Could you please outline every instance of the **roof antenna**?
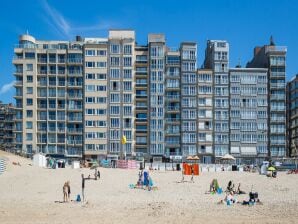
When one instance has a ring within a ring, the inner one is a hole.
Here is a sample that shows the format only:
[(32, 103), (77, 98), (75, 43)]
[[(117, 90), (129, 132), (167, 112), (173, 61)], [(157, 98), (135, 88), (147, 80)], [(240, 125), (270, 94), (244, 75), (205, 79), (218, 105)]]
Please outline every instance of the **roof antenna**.
[(28, 29), (27, 28), (26, 33), (28, 36), (29, 34)]
[(241, 68), (241, 58), (239, 56), (238, 61), (238, 66), (237, 64), (236, 68)]
[(274, 40), (272, 34), (270, 37), (270, 44), (271, 46), (275, 46)]

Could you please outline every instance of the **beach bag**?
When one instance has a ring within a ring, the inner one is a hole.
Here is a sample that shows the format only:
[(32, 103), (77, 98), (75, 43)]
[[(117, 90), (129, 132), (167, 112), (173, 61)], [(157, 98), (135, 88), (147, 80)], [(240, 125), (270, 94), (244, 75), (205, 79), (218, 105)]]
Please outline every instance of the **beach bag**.
[(250, 200), (253, 200), (258, 199), (258, 193), (256, 192), (250, 192), (249, 195)]

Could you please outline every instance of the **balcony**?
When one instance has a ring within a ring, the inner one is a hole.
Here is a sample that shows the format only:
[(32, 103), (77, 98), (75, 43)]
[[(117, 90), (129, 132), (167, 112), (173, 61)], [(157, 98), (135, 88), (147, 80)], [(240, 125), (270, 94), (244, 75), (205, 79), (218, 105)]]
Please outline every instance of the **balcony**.
[(56, 86), (56, 81), (49, 81), (49, 85), (52, 86)]
[(65, 81), (59, 81), (58, 84), (58, 86), (60, 86), (64, 87), (66, 83)]
[(55, 70), (49, 70), (49, 74), (54, 75), (58, 74), (57, 73), (57, 71)]
[(47, 74), (47, 70), (38, 70), (38, 74), (41, 75), (46, 75)]
[(38, 86), (47, 86), (47, 82), (45, 81), (41, 81), (37, 82)]
[(81, 128), (69, 128), (67, 129), (68, 133), (76, 134), (74, 133), (81, 134), (83, 133), (83, 129)]
[(57, 132), (61, 133), (65, 133), (65, 127), (58, 127), (57, 130)]
[(65, 58), (58, 58), (58, 63), (65, 63), (66, 62)]
[(69, 64), (82, 64), (83, 61), (82, 58), (68, 58), (67, 61)]
[(68, 121), (82, 121), (82, 117), (78, 116), (71, 116), (73, 117), (68, 117)]
[(37, 130), (39, 132), (47, 132), (47, 127), (38, 127)]
[(82, 99), (83, 95), (84, 94), (68, 94), (68, 98)]
[(81, 82), (68, 82), (68, 86), (75, 87), (82, 87), (83, 83)]
[(23, 86), (23, 81), (15, 81), (14, 84), (14, 86)]
[(69, 70), (68, 73), (69, 76), (82, 76), (83, 75), (81, 70)]
[(49, 109), (56, 109), (56, 104), (49, 104)]
[(47, 143), (47, 138), (38, 138), (37, 141), (38, 144), (43, 143)]
[(67, 104), (58, 104), (57, 107), (57, 109), (65, 109), (65, 105)]
[(47, 109), (47, 104), (38, 104), (38, 109)]
[(80, 140), (67, 140), (67, 144), (72, 145), (82, 145), (82, 142), (84, 141)]
[(180, 122), (180, 118), (166, 118), (166, 122), (170, 123), (175, 122)]
[(168, 106), (167, 109), (168, 112), (179, 112), (180, 110), (180, 106)]
[(180, 95), (168, 95), (166, 96), (168, 100), (180, 100)]
[(43, 64), (47, 63), (47, 58), (37, 58), (37, 62), (39, 63), (43, 63)]

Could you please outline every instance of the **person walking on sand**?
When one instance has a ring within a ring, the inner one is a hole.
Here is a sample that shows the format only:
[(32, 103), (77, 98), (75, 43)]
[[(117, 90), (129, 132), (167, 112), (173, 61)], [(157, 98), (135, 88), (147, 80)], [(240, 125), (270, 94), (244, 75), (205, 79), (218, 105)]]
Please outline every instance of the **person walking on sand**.
[(85, 186), (85, 181), (84, 174), (81, 175), (82, 179), (82, 202), (84, 202), (85, 198), (84, 192)]
[(68, 198), (68, 186), (66, 181), (63, 186), (63, 202), (67, 202)]
[(193, 165), (190, 166), (191, 170), (191, 172), (192, 178), (191, 176), (191, 181), (194, 182), (193, 177), (194, 179), (194, 169)]
[(70, 185), (70, 181), (67, 181), (67, 187), (68, 191), (67, 196), (68, 201), (70, 201), (70, 196), (71, 192)]

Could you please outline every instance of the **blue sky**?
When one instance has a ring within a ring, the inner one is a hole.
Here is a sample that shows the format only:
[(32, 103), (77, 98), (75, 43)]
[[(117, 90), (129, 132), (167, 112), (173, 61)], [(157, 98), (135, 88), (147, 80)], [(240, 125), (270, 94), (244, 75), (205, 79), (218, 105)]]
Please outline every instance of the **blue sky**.
[(270, 36), (273, 35), (276, 45), (288, 46), (287, 61), (287, 80), (298, 72), (298, 66), (296, 54), (298, 50), (298, 1), (294, 0), (205, 0), (186, 0), (182, 1), (168, 0), (147, 0), (139, 1), (127, 0), (123, 1), (113, 0), (106, 1), (96, 0), (83, 1), (51, 0), (28, 0), (24, 1), (10, 0), (0, 2), (0, 26), (1, 30), (0, 57), (0, 100), (7, 102), (15, 102), (13, 98), (14, 92), (13, 84), (14, 78), (12, 61), (14, 45), (18, 43), (18, 36), (27, 31), (37, 39), (47, 39), (72, 40), (76, 34), (85, 37), (106, 37), (109, 28), (128, 28), (136, 30), (137, 42), (141, 44), (146, 44), (148, 33), (165, 33), (168, 47), (177, 47), (181, 41), (194, 41), (198, 42), (199, 67), (202, 63), (204, 58), (204, 51), (207, 39), (224, 39), (230, 42), (230, 66), (234, 67), (240, 61), (243, 67), (252, 57), (254, 46), (268, 44)]

